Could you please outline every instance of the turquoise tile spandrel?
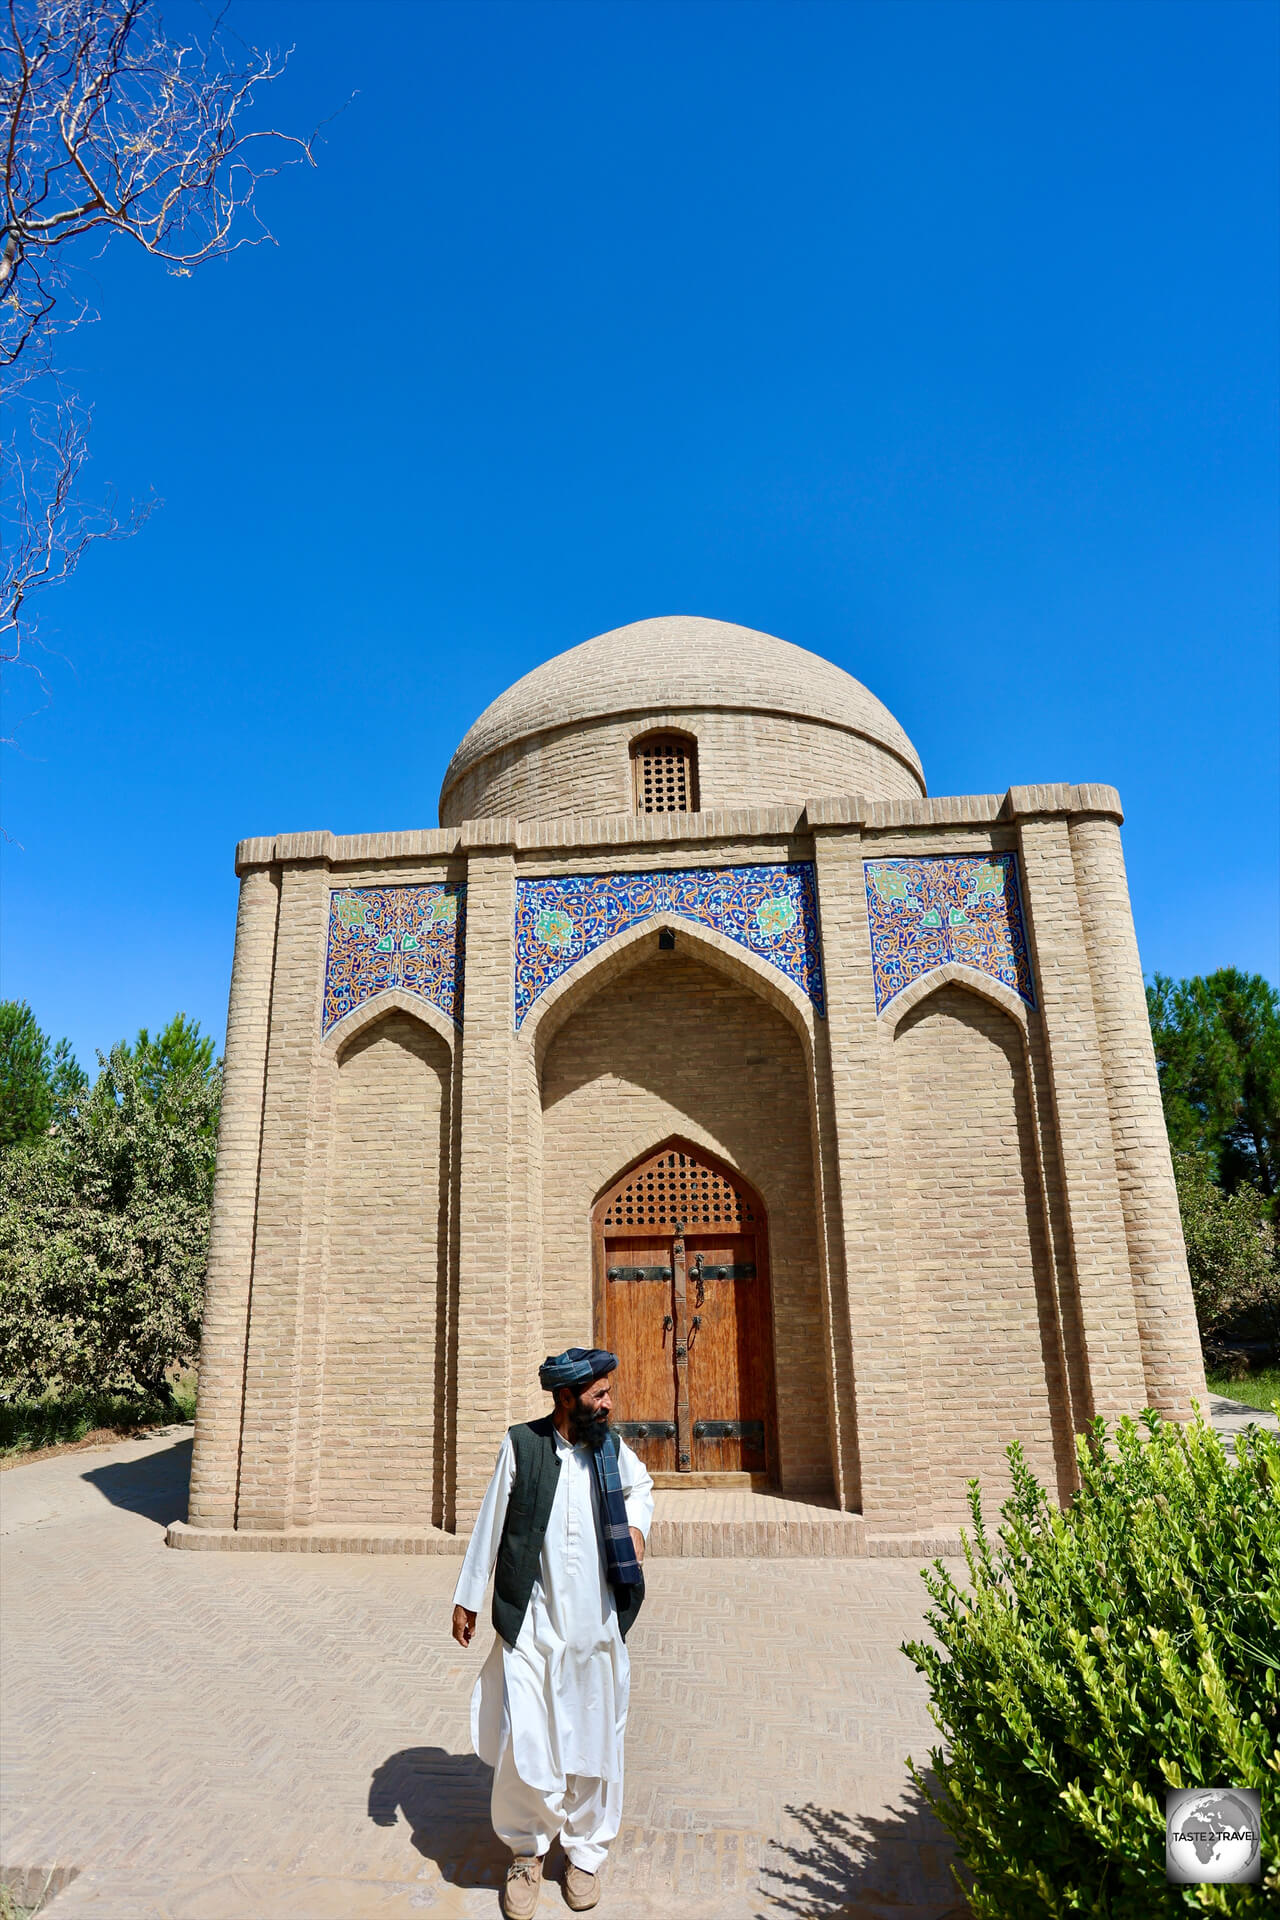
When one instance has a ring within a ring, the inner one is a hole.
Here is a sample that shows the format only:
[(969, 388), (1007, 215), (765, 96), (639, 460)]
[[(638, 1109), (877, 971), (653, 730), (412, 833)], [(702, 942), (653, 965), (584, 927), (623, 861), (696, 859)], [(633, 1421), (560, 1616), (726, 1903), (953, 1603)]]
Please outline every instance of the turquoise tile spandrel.
[(916, 980), (948, 962), (963, 964), (1004, 983), (1030, 1007), (1037, 1005), (1023, 917), (1017, 857), (1009, 852), (947, 857), (916, 857), (866, 862), (867, 898), (877, 1013)]
[(344, 889), (331, 891), (322, 1030), (326, 1034), (342, 1019), (381, 992), (396, 988), (423, 998), (460, 1027), (462, 1018), (462, 963), (465, 928), (465, 885), (433, 883), (416, 886)]

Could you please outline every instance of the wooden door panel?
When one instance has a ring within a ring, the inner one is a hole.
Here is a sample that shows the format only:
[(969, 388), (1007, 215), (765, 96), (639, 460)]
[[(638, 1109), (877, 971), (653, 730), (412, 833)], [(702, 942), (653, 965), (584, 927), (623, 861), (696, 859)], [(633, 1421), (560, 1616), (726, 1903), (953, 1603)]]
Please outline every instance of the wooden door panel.
[[(634, 1236), (609, 1239), (603, 1249), (604, 1345), (618, 1357), (619, 1365), (613, 1379), (613, 1422), (674, 1428), (676, 1395), (673, 1330), (664, 1330), (663, 1320), (672, 1313), (671, 1237)], [(677, 1439), (625, 1433), (627, 1443), (651, 1470), (674, 1471), (677, 1465)]]
[[(713, 1236), (687, 1234), (689, 1317), (698, 1316), (701, 1323), (691, 1334), (689, 1353), (690, 1398), (693, 1427), (691, 1466), (695, 1471), (767, 1471), (769, 1456), (769, 1387), (772, 1374), (769, 1329), (768, 1279), (761, 1250), (762, 1234)], [(718, 1422), (747, 1427), (748, 1432), (723, 1436), (698, 1432), (699, 1424)], [(698, 1256), (706, 1273), (700, 1290), (694, 1277)]]
[[(675, 1471), (776, 1473), (777, 1457), (767, 1219), (762, 1202), (739, 1175), (688, 1142), (673, 1139), (623, 1173), (593, 1209), (598, 1339), (620, 1358), (613, 1396), (615, 1421), (632, 1430), (624, 1436), (653, 1470)], [(657, 1425), (661, 1434), (634, 1435), (639, 1425)], [(699, 1254), (706, 1272), (699, 1295), (696, 1266)]]

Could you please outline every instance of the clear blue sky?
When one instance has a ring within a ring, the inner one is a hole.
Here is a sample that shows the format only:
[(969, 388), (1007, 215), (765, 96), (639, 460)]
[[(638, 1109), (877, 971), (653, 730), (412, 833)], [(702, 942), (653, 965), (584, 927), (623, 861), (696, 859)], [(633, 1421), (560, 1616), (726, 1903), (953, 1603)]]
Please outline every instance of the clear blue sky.
[(25, 724), (6, 767), (3, 984), (82, 1057), (183, 1008), (221, 1039), (235, 915), (234, 842), (249, 833), (431, 826), (451, 748), (486, 702), (531, 665), (595, 633), (652, 614), (687, 611), (760, 627), (831, 657), (883, 697), (914, 739), (937, 795), (1050, 779), (1115, 783), (1127, 807), (1126, 845), (1144, 967), (1182, 975), (1232, 963), (1277, 977), (1277, 8), (1270, 4), (645, 4), (238, 3), (231, 16), (248, 39), (297, 43), (273, 116), (301, 131), (357, 93), (328, 131), (317, 171), (285, 174), (263, 197), (278, 243), (182, 281), (118, 247), (96, 268), (103, 322), (75, 338), (80, 387), (96, 404), (94, 476), (166, 503), (136, 539), (91, 553), (75, 583), (45, 600), (52, 705)]

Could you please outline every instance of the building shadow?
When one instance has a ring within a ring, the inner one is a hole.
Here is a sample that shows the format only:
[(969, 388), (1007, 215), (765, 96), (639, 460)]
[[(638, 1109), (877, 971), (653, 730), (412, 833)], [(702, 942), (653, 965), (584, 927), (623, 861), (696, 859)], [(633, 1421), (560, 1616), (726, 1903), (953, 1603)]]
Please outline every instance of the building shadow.
[(755, 1920), (916, 1920), (970, 1920), (970, 1910), (950, 1869), (956, 1858), (954, 1844), (918, 1790), (912, 1787), (900, 1806), (877, 1815), (853, 1815), (808, 1804), (784, 1809), (801, 1834), (785, 1841), (772, 1841), (762, 1860), (759, 1883), (762, 1906)]
[(415, 1747), (393, 1754), (376, 1769), (370, 1782), (368, 1815), (377, 1826), (394, 1826), (402, 1813), (410, 1826), (412, 1846), (424, 1857), (436, 1863), (444, 1880), (459, 1887), (501, 1887), (512, 1856), (495, 1835), (490, 1824), (491, 1769), (473, 1754), (459, 1755), (437, 1747)]
[(111, 1504), (138, 1514), (162, 1526), (186, 1519), (193, 1439), (189, 1433), (163, 1450), (133, 1461), (111, 1462), (90, 1470), (81, 1476), (84, 1481), (96, 1487)]

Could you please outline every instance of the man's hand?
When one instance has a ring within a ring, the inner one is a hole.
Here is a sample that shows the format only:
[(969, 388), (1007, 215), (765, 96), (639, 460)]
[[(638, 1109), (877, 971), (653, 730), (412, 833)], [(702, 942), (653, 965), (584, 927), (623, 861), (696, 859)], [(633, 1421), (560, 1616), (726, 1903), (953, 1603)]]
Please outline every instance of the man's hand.
[(645, 1544), (643, 1536), (638, 1529), (632, 1527), (629, 1529), (633, 1545), (636, 1559), (638, 1563), (643, 1563), (645, 1551)]
[(453, 1610), (452, 1623), (452, 1636), (461, 1647), (466, 1648), (472, 1640), (476, 1624), (476, 1613), (455, 1605)]

